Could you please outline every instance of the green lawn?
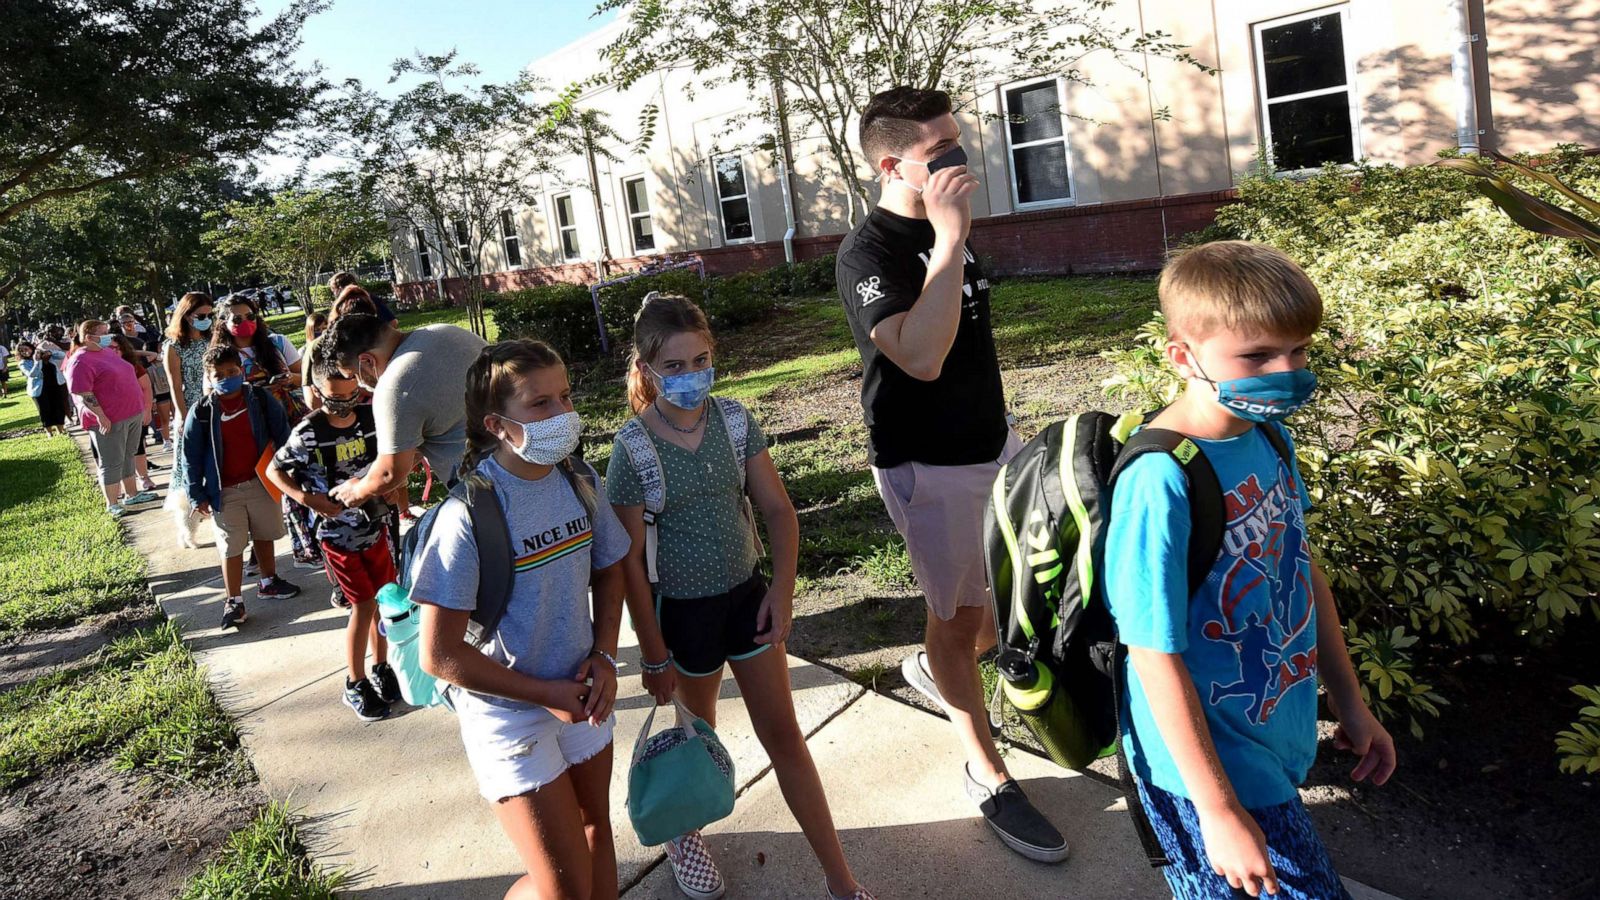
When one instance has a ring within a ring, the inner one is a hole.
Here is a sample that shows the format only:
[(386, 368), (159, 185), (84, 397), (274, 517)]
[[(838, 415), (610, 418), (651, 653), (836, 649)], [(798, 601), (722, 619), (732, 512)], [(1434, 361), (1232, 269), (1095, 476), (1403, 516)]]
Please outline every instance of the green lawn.
[(124, 542), (120, 526), (105, 512), (103, 498), (68, 436), (46, 437), (38, 432), (0, 441), (0, 641), (21, 631), (69, 624), (89, 615), (150, 601), (142, 557)]
[(7, 364), (11, 369), (8, 385), (8, 395), (0, 400), (0, 434), (24, 428), (38, 428), (39, 422), (33, 401), (27, 396), (26, 378), (14, 363), (14, 356), (7, 356)]
[(179, 900), (278, 900), (333, 900), (346, 879), (342, 872), (326, 872), (311, 863), (294, 820), (282, 804), (272, 803), (263, 809), (252, 824), (234, 833), (218, 856), (184, 888)]

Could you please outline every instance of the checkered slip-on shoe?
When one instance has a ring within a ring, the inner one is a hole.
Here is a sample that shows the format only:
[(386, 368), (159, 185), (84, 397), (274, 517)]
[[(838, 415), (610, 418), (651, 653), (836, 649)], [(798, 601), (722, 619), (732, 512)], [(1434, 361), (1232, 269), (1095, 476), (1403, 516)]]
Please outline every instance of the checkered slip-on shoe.
[(824, 882), (825, 890), (825, 895), (832, 900), (876, 900), (875, 896), (865, 888), (858, 885), (854, 891), (846, 895), (836, 895), (832, 893), (831, 888), (827, 887), (826, 882)]
[(700, 833), (697, 829), (666, 843), (666, 852), (679, 888), (686, 896), (695, 900), (715, 900), (724, 896), (725, 884), (714, 862), (711, 858)]

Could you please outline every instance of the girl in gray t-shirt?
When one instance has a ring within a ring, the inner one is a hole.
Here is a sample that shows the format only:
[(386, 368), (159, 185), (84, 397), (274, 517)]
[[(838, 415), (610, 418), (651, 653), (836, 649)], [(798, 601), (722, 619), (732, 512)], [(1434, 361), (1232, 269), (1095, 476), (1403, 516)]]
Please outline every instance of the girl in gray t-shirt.
[[(414, 564), (412, 598), (420, 603), (424, 668), (450, 685), (447, 695), (459, 717), (464, 746), (482, 795), (491, 803), (522, 858), (531, 862), (525, 880), (536, 896), (577, 895), (579, 872), (595, 896), (616, 896), (617, 878), (608, 807), (616, 685), (615, 661), (623, 597), (622, 561), (631, 543), (608, 504), (597, 502), (599, 479), (593, 468), (575, 458), (581, 426), (572, 406), (567, 372), (558, 354), (542, 342), (504, 341), (483, 349), (469, 370), (466, 387), (468, 460), (475, 490), (493, 490), (508, 523), (514, 574), (508, 604), (496, 630), (481, 650), (466, 641), (466, 629), (477, 598), (480, 558), (465, 503), (447, 500)], [(581, 822), (597, 823), (586, 839)]]

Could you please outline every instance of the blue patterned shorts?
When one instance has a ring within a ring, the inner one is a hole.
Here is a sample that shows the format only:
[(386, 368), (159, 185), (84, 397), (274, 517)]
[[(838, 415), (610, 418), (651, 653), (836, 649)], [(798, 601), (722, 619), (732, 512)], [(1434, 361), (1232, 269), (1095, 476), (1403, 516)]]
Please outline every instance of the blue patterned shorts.
[[(1301, 802), (1297, 798), (1289, 802), (1249, 811), (1267, 839), (1269, 857), (1279, 884), (1278, 900), (1351, 900)], [(1157, 838), (1172, 864), (1162, 869), (1176, 900), (1235, 900), (1250, 897), (1245, 891), (1231, 887), (1225, 878), (1216, 875), (1205, 852), (1197, 811), (1192, 801), (1140, 780), (1137, 784), (1141, 799)]]

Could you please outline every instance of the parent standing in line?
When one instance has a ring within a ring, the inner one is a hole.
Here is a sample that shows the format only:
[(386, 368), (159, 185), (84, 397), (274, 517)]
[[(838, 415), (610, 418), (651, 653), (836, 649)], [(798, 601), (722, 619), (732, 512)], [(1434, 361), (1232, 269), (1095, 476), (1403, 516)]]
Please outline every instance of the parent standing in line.
[(80, 421), (88, 433), (98, 460), (100, 481), (109, 513), (116, 518), (123, 516), (129, 507), (156, 502), (159, 498), (153, 493), (137, 491), (133, 465), (148, 410), (132, 366), (110, 347), (112, 340), (109, 327), (105, 321), (90, 319), (78, 325), (73, 351), (65, 363), (66, 385), (81, 406)]
[(981, 547), (983, 511), (998, 471), (1021, 447), (1010, 428), (990, 322), (989, 285), (967, 240), (977, 179), (969, 174), (950, 100), (942, 91), (898, 87), (873, 96), (860, 121), (860, 145), (877, 172), (882, 190), (878, 205), (844, 238), (837, 256), (836, 281), (864, 367), (861, 398), (869, 434), (869, 458), (879, 492), (907, 548), (914, 574), (928, 604), (924, 651), (907, 658), (901, 668), (908, 682), (948, 714), (964, 751), (966, 788), (990, 826), (1011, 849), (1030, 859), (1052, 863), (1066, 860), (1069, 847), (1057, 829), (1035, 808), (1007, 772), (988, 727), (976, 658), (995, 644), (994, 616)]
[[(213, 325), (214, 305), (212, 297), (204, 292), (188, 292), (180, 298), (168, 325), (162, 351), (162, 365), (171, 388), (175, 415), (170, 433), (173, 444), (173, 461), (184, 459), (181, 443), (188, 411), (203, 398), (205, 391), (204, 359)], [(194, 548), (198, 543), (196, 531), (200, 518), (189, 502), (184, 466), (173, 465), (166, 504), (178, 523), (181, 547)]]
[(372, 497), (386, 495), (406, 481), (419, 453), (439, 476), (454, 483), (466, 448), (466, 374), (487, 343), (471, 331), (445, 324), (428, 325), (410, 332), (392, 328), (373, 315), (352, 312), (336, 319), (321, 340), (332, 342), (330, 352), (337, 366), (372, 395), (379, 457), (365, 475), (336, 487), (330, 496), (347, 507), (357, 507)]
[(18, 345), (19, 368), (27, 378), (27, 390), (36, 407), (45, 435), (65, 436), (66, 405), (62, 403), (59, 391), (65, 389), (66, 379), (62, 368), (66, 354), (46, 342), (38, 345), (25, 341)]

